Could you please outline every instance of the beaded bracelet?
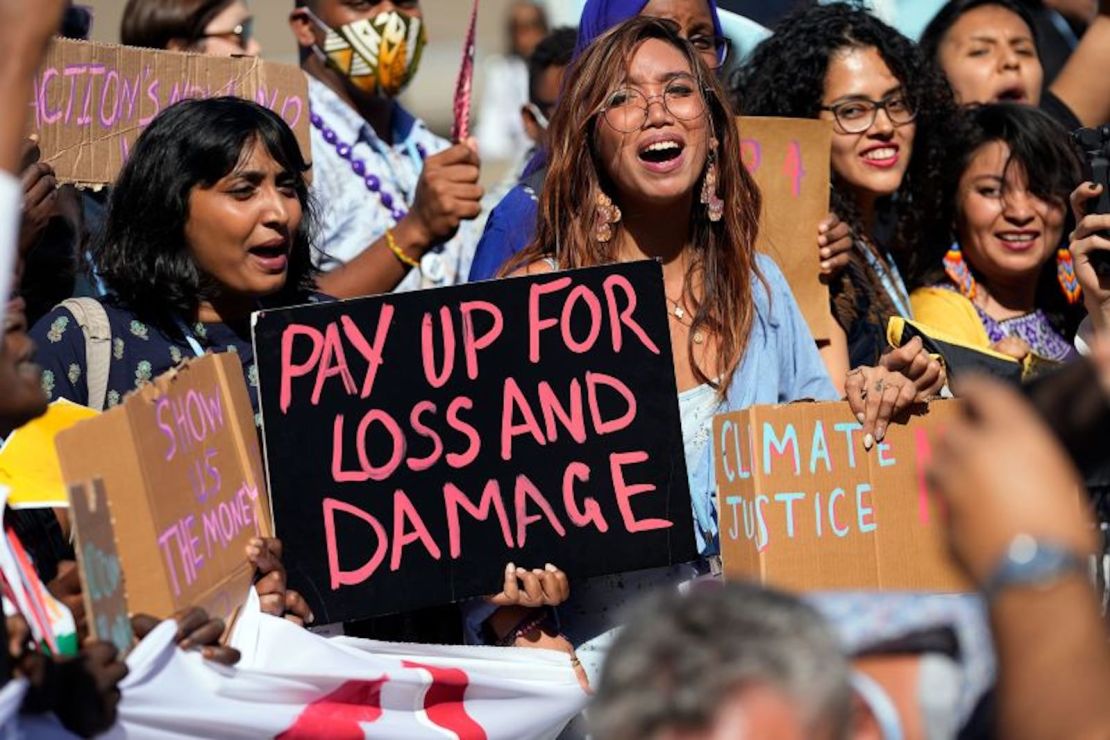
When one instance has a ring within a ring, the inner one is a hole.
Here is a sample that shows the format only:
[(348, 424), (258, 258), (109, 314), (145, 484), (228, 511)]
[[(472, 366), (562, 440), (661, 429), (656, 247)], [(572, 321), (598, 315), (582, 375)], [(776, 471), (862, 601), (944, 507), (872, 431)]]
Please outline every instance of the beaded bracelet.
[(538, 614), (534, 612), (526, 616), (512, 629), (496, 642), (496, 646), (501, 647), (506, 647), (513, 646), (518, 638), (522, 637), (535, 630), (542, 628), (545, 624), (549, 624), (551, 619), (551, 613), (549, 609), (545, 608), (540, 610)]
[(385, 233), (386, 242), (388, 247), (394, 254), (398, 260), (409, 267), (413, 267), (419, 270), (421, 267), (421, 263), (404, 252), (397, 244), (391, 229), (387, 229)]

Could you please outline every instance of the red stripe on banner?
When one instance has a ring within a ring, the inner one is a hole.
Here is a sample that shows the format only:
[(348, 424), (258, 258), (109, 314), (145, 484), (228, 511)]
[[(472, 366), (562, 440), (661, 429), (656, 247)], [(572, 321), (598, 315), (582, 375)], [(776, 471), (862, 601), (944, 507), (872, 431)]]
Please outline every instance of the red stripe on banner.
[(364, 740), (365, 734), (360, 725), (376, 721), (382, 715), (381, 702), (381, 690), (388, 677), (370, 681), (348, 681), (330, 694), (308, 705), (292, 726), (277, 736), (277, 740), (312, 740), (318, 738), (330, 738), (334, 740)]
[(437, 726), (455, 733), (460, 740), (487, 740), (487, 736), (483, 728), (467, 714), (464, 701), (465, 693), (469, 683), (467, 674), (462, 669), (449, 669), (403, 660), (404, 667), (422, 669), (431, 674), (433, 681), (425, 694), (424, 708), (430, 722)]

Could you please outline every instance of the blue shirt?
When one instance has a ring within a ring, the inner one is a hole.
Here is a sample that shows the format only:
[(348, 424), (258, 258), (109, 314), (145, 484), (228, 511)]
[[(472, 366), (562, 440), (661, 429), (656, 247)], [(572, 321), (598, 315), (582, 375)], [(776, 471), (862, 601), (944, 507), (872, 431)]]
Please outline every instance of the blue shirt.
[(469, 273), (469, 283), (495, 278), (501, 267), (513, 256), (525, 248), (534, 238), (538, 208), (538, 196), (532, 185), (522, 182), (513, 187), (490, 213), (483, 233), (476, 247)]
[[(766, 287), (753, 276), (753, 295), (755, 315), (743, 358), (733, 375), (726, 397), (717, 407), (715, 414), (739, 411), (758, 404), (784, 403), (806, 399), (829, 401), (838, 399), (810, 332), (790, 289), (777, 264), (769, 257), (759, 254), (755, 261), (766, 282)], [(699, 551), (704, 558), (719, 553), (717, 538), (718, 526), (715, 467), (706, 429), (706, 443), (686, 461)]]
[[(195, 356), (195, 351), (180, 329), (167, 329), (145, 319), (113, 298), (100, 299), (108, 317), (112, 338), (112, 347), (105, 405), (105, 410), (119, 404), (128, 393), (175, 367), (185, 359)], [(64, 398), (80, 405), (89, 404), (85, 335), (73, 315), (67, 308), (57, 307), (34, 325), (29, 334), (36, 344), (35, 362), (41, 366), (43, 387), (51, 401)], [(232, 352), (237, 354), (241, 362), (250, 400), (259, 423), (258, 378), (250, 335), (240, 333), (225, 323), (195, 323), (186, 327), (204, 352)], [(333, 300), (321, 294), (309, 294), (304, 302), (324, 302)]]

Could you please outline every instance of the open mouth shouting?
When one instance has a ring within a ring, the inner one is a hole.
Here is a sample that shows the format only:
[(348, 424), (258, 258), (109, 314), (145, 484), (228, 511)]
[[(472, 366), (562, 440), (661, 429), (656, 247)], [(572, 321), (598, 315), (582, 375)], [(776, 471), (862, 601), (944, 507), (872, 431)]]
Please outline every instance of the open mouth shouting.
[(670, 134), (651, 137), (640, 144), (637, 154), (640, 162), (648, 170), (658, 173), (669, 173), (679, 168), (682, 164), (684, 159), (683, 155), (686, 146), (684, 141), (679, 135)]
[(1030, 100), (1024, 84), (1020, 83), (1015, 83), (1007, 86), (998, 91), (995, 95), (992, 102), (1005, 102), (1028, 103)]
[(256, 264), (265, 272), (276, 274), (284, 272), (288, 266), (289, 240), (285, 238), (278, 238), (248, 248), (248, 253)]

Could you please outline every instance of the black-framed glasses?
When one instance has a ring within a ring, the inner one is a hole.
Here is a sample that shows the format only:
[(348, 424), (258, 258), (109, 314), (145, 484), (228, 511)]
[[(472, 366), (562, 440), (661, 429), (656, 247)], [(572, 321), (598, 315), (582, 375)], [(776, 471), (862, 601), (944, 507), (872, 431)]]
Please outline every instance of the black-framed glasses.
[(234, 38), (241, 49), (246, 50), (253, 36), (253, 27), (254, 19), (251, 17), (238, 24), (231, 30), (220, 32), (205, 32), (200, 38), (223, 38), (227, 39)]
[(636, 88), (625, 86), (610, 94), (600, 111), (609, 126), (621, 133), (628, 133), (642, 129), (646, 122), (652, 101), (659, 100), (668, 114), (679, 120), (686, 121), (693, 120), (705, 114), (706, 110), (705, 98), (693, 78), (687, 75), (683, 75), (668, 82), (662, 94), (648, 96)]
[(703, 58), (710, 69), (716, 70), (725, 64), (731, 47), (729, 39), (722, 36), (716, 36), (694, 35), (687, 40)]
[(916, 116), (916, 110), (903, 92), (898, 92), (877, 101), (866, 98), (852, 98), (830, 106), (821, 106), (821, 110), (831, 111), (843, 133), (852, 134), (863, 133), (872, 127), (880, 110), (884, 110), (893, 125), (900, 126), (912, 122)]

